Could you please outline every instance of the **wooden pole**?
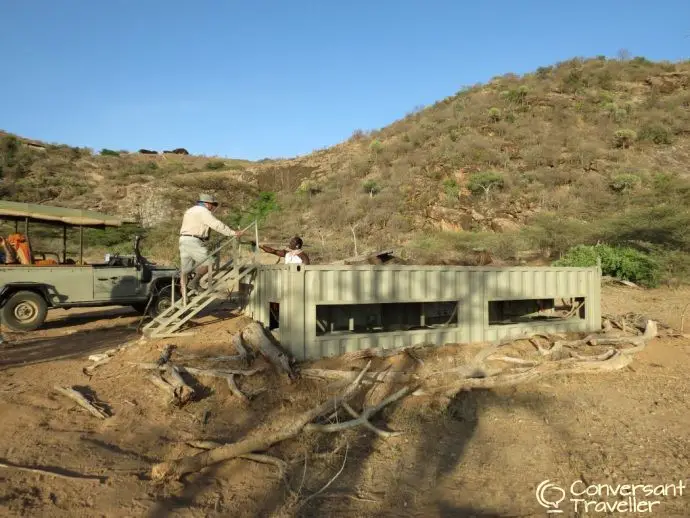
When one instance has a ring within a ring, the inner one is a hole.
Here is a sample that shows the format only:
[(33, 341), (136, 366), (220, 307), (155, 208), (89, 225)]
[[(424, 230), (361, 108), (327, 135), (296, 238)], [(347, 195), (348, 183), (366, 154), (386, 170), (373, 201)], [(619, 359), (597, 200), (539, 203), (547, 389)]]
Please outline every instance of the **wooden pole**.
[(80, 225), (79, 228), (80, 235), (79, 239), (80, 249), (80, 261), (79, 259), (80, 265), (83, 265), (83, 226)]
[(67, 245), (67, 226), (65, 223), (63, 226), (63, 263), (66, 263)]
[(259, 262), (259, 236), (258, 227), (258, 223), (255, 219), (254, 223), (255, 237), (255, 247), (253, 253), (254, 251), (254, 262), (257, 263)]

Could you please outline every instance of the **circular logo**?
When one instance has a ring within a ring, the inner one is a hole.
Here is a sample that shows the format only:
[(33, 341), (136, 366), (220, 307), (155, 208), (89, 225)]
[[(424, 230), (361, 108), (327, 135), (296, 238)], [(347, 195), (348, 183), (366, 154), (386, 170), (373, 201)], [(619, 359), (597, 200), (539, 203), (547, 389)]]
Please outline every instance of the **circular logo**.
[(539, 504), (547, 509), (547, 513), (563, 513), (563, 511), (558, 508), (559, 504), (565, 499), (566, 493), (562, 488), (552, 483), (548, 479), (539, 484), (536, 490), (536, 497)]

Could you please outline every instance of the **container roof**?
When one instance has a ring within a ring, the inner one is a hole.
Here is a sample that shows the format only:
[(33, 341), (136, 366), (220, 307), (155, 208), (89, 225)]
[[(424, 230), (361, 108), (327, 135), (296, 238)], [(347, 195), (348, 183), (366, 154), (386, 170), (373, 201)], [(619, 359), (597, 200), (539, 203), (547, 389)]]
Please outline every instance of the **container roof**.
[(37, 204), (6, 201), (0, 201), (0, 219), (13, 220), (23, 220), (27, 218), (31, 221), (52, 224), (61, 224), (99, 228), (108, 227), (118, 227), (128, 223), (135, 223), (134, 219), (113, 216), (93, 211), (50, 206)]

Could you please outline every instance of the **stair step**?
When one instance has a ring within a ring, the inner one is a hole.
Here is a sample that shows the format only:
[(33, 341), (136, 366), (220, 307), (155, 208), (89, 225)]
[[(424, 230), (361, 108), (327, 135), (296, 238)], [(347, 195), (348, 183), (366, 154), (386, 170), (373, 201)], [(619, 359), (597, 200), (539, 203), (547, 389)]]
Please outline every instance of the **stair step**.
[(258, 265), (251, 263), (240, 263), (234, 264), (231, 259), (220, 268), (214, 271), (214, 275), (211, 281), (211, 285), (202, 291), (195, 290), (188, 293), (186, 306), (182, 296), (171, 306), (143, 327), (144, 334), (151, 337), (176, 336), (181, 335), (178, 331), (181, 327), (215, 300), (221, 298), (220, 291), (224, 288), (228, 290), (228, 296), (239, 288), (240, 279), (254, 271)]

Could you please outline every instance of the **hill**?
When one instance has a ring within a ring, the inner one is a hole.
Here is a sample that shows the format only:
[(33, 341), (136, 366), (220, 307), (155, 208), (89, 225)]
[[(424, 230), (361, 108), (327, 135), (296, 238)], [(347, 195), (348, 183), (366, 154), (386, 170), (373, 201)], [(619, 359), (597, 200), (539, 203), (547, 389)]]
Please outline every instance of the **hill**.
[[(690, 62), (651, 62), (643, 58), (612, 60), (601, 58), (570, 60), (520, 76), (508, 74), (461, 91), (377, 131), (356, 131), (348, 141), (295, 159), (250, 162), (191, 156), (100, 153), (62, 146), (47, 146), (41, 150), (12, 135), (3, 135), (0, 149), (3, 197), (134, 214), (159, 237), (155, 241), (173, 254), (176, 216), (201, 189), (213, 191), (225, 200), (225, 218), (235, 224), (259, 216), (265, 236), (280, 240), (299, 232), (320, 260), (351, 255), (355, 249), (395, 246), (413, 261), (473, 263), (477, 250), (489, 251), (495, 264), (520, 261), (553, 261), (563, 256), (572, 263), (590, 260), (587, 248), (568, 252), (576, 245), (601, 243), (615, 247), (609, 269), (650, 283), (689, 276), (690, 181), (687, 165), (690, 160)], [(655, 263), (640, 262), (640, 252)], [(642, 270), (655, 268), (654, 276)]]

